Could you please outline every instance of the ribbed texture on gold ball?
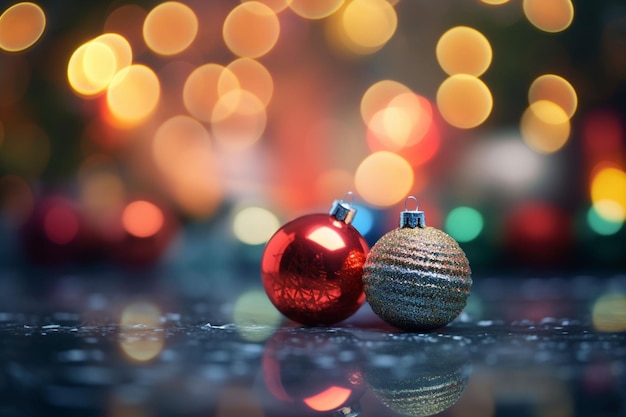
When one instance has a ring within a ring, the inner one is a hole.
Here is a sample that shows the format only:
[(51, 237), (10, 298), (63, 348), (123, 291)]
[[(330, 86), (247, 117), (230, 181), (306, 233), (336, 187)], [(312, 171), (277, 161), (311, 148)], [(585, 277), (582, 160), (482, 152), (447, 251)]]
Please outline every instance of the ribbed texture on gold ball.
[(432, 227), (418, 228), (397, 228), (385, 235), (371, 248), (364, 266), (364, 287), (368, 302), (376, 314), (388, 323), (399, 328), (412, 331), (429, 330), (445, 326), (460, 314), (466, 304), (472, 282), (469, 262), (465, 254), (456, 241), (441, 230)]
[(372, 385), (372, 390), (382, 403), (394, 411), (398, 413), (410, 416), (430, 416), (441, 412), (447, 409), (457, 402), (463, 393), (467, 385), (468, 377), (464, 369), (456, 369), (450, 373), (438, 375), (423, 375), (413, 378), (409, 378), (401, 383), (392, 380), (390, 385)]

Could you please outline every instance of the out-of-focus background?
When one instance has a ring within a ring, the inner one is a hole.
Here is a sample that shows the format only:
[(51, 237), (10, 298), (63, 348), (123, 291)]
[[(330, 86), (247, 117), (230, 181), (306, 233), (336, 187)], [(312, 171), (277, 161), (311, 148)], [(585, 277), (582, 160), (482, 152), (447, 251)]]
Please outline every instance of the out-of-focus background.
[(255, 272), (266, 240), (283, 223), (302, 214), (327, 211), (333, 201), (353, 190), (359, 211), (354, 223), (371, 244), (395, 226), (407, 195), (415, 196), (428, 224), (442, 229), (457, 239), (468, 255), (475, 275), (504, 271), (509, 274), (548, 270), (602, 273), (625, 270), (624, 220), (626, 216), (626, 6), (623, 1), (515, 0), (416, 0), (104, 1), (0, 2), (0, 264), (4, 272), (25, 269), (130, 267), (139, 273), (158, 264), (189, 272), (200, 281), (205, 274)]
[[(327, 416), (398, 417), (406, 415), (616, 417), (626, 414), (626, 5), (624, 0), (197, 0), (167, 1), (0, 0), (0, 416)], [(427, 334), (403, 333), (381, 321), (365, 302), (356, 314), (333, 327), (301, 327), (281, 316), (261, 287), (260, 263), (266, 241), (287, 221), (306, 214), (327, 212), (336, 198), (351, 201), (359, 208), (353, 223), (371, 245), (396, 226), (408, 196), (415, 196), (428, 224), (446, 231), (459, 242), (470, 260), (473, 282), (466, 308), (450, 325)]]

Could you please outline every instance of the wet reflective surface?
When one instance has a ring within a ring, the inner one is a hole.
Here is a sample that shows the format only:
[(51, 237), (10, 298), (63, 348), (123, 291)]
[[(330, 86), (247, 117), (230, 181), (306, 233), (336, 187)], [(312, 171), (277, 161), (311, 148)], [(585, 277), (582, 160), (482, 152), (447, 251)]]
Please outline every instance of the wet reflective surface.
[[(182, 297), (165, 279), (139, 288), (114, 280), (88, 282), (74, 275), (52, 280), (45, 292), (39, 293), (6, 276), (2, 279), (4, 308), (0, 314), (0, 416), (64, 415), (120, 416), (422, 416), (438, 414), (448, 416), (621, 416), (626, 414), (626, 340), (623, 296), (626, 285), (625, 276), (508, 280), (501, 278), (477, 279), (468, 307), (460, 318), (444, 329), (429, 333), (404, 333), (383, 324), (366, 305), (351, 319), (333, 327), (301, 327), (283, 320), (272, 326), (257, 308), (262, 303), (251, 298), (241, 306), (202, 295)], [(247, 318), (236, 310), (257, 311)]]

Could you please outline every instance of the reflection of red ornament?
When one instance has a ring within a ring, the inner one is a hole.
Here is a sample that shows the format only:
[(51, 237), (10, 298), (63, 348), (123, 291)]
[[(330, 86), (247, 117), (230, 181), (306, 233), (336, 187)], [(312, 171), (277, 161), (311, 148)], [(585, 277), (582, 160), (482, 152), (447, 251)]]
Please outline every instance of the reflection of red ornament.
[(265, 385), (274, 398), (285, 404), (289, 404), (292, 412), (299, 411), (331, 412), (338, 411), (340, 415), (358, 415), (360, 408), (358, 401), (365, 391), (365, 383), (359, 367), (363, 361), (363, 356), (349, 333), (322, 330), (296, 329), (283, 329), (274, 334), (265, 347), (262, 363)]
[(308, 325), (326, 325), (335, 323), (345, 319), (357, 311), (364, 301), (362, 278), (363, 266), (368, 249), (367, 243), (357, 230), (350, 224), (356, 210), (342, 200), (334, 203), (329, 215), (313, 214), (300, 217), (288, 223), (278, 230), (267, 243), (262, 259), (261, 274), (264, 287), (269, 298), (279, 311), (292, 320)]

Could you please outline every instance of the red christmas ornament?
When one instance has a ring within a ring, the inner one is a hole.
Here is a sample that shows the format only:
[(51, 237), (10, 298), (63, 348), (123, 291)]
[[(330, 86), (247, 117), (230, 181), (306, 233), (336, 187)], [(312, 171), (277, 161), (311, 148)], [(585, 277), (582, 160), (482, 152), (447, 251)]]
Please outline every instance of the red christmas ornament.
[(290, 319), (305, 325), (330, 325), (346, 319), (358, 310), (365, 300), (362, 281), (363, 267), (368, 250), (368, 246), (362, 235), (350, 224), (357, 210), (344, 200), (338, 200), (333, 203), (329, 214), (313, 214), (300, 217), (286, 224), (275, 233), (268, 242), (262, 256), (261, 273), (263, 285), (270, 300), (280, 312)]

